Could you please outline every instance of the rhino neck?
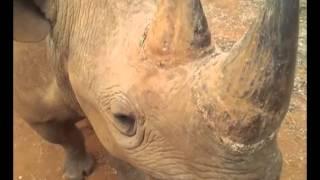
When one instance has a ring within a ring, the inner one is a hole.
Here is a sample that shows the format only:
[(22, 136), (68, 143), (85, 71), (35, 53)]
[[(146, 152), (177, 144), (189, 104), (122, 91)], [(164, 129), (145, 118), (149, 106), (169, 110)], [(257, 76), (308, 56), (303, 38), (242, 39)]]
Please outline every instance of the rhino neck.
[(51, 61), (51, 66), (56, 78), (56, 82), (61, 91), (61, 94), (64, 101), (67, 106), (68, 106), (83, 118), (85, 116), (76, 98), (72, 87), (70, 81), (66, 63), (67, 65), (68, 51), (59, 51), (55, 48), (53, 47), (53, 43), (52, 39), (48, 38), (47, 40), (48, 46), (52, 48), (48, 48), (48, 56), (52, 58)]

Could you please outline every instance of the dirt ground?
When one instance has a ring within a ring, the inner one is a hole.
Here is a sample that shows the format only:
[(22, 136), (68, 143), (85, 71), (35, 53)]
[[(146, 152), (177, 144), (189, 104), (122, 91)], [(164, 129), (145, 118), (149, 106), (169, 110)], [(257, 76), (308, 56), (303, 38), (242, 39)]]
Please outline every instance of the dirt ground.
[[(306, 84), (307, 86), (306, 77), (306, 0), (302, 0), (300, 9), (300, 28), (298, 58), (294, 90), (289, 110), (280, 130), (278, 137), (278, 142), (284, 158), (281, 180), (306, 180)], [(59, 147), (48, 143), (37, 135), (22, 119), (15, 117), (14, 120), (14, 180), (57, 180), (61, 179), (63, 163), (63, 150)], [(215, 13), (217, 17), (208, 22), (214, 24), (213, 36), (215, 37), (215, 43), (224, 51), (228, 51), (232, 46), (243, 34), (254, 18), (257, 7), (261, 4), (261, 0), (223, 0), (214, 0), (213, 6), (204, 7), (206, 13)], [(84, 121), (78, 124), (85, 136), (88, 151), (92, 153), (97, 161), (96, 168), (92, 175), (87, 179), (92, 180), (109, 180), (130, 179), (127, 177), (140, 177), (141, 175), (129, 166), (120, 162), (113, 158), (107, 153), (99, 142), (89, 124)], [(129, 178), (133, 180), (138, 178)]]

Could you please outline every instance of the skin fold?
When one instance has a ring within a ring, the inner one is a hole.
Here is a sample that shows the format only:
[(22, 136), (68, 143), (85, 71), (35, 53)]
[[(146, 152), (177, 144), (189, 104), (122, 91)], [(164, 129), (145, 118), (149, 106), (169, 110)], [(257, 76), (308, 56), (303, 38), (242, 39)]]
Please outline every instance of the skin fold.
[(96, 0), (92, 1), (82, 0), (14, 0), (14, 109), (42, 137), (52, 143), (61, 145), (65, 151), (66, 155), (64, 176), (68, 179), (81, 180), (92, 172), (94, 161), (85, 149), (81, 132), (75, 127), (74, 123), (84, 118), (88, 119), (103, 146), (114, 156), (125, 161), (149, 175), (150, 179), (183, 180), (203, 179), (272, 180), (279, 179), (282, 163), (282, 158), (276, 142), (277, 132), (288, 109), (293, 83), (297, 47), (299, 0), (266, 0), (259, 17), (242, 39), (227, 53), (216, 53), (210, 30), (214, 28), (207, 24), (207, 17), (202, 7), (212, 2), (208, 0), (161, 0), (155, 1), (133, 0)]

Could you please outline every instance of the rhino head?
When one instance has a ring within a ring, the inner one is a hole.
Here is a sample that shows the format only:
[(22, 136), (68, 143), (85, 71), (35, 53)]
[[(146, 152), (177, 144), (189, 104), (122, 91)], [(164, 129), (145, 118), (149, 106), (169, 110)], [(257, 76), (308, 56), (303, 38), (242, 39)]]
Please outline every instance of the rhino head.
[(131, 164), (157, 179), (260, 179), (271, 180), (279, 178), (282, 160), (276, 141), (277, 132), (287, 111), (293, 84), (297, 45), (299, 0), (265, 0), (265, 5), (259, 17), (240, 41), (227, 53), (217, 53), (213, 43), (214, 39), (209, 30), (215, 27), (209, 27), (200, 0), (161, 0), (157, 2), (137, 0), (131, 1), (101, 0), (90, 1), (82, 0), (35, 0), (35, 8), (40, 8), (41, 13), (36, 13), (30, 8), (24, 9), (24, 14), (15, 20), (16, 25), (25, 24), (24, 31), (14, 31), (15, 39), (23, 41), (39, 41), (46, 37), (47, 44), (50, 48), (48, 54), (57, 73), (57, 78), (67, 100), (74, 109), (88, 118), (103, 146), (113, 155)]

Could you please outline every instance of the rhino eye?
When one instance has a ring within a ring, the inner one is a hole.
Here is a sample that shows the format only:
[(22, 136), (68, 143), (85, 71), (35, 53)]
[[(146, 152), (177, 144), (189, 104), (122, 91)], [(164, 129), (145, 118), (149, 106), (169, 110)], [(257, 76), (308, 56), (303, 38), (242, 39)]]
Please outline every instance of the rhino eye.
[(113, 114), (116, 128), (123, 134), (128, 135), (126, 136), (131, 136), (135, 134), (136, 128), (136, 120), (134, 116), (135, 115), (120, 113), (115, 113)]

